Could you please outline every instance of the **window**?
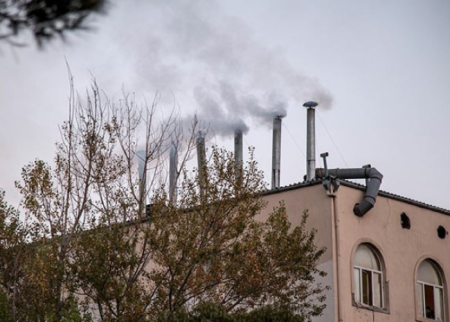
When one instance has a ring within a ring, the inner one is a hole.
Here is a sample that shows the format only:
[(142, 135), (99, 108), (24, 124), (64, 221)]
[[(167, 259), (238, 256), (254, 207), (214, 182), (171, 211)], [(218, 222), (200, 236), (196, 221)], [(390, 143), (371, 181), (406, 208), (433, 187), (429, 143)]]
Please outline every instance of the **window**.
[(360, 244), (355, 252), (354, 263), (354, 299), (356, 303), (362, 304), (375, 307), (382, 308), (384, 307), (383, 285), (384, 281), (381, 263), (378, 255), (370, 245), (366, 244)]
[(417, 272), (417, 282), (416, 287), (419, 315), (424, 318), (439, 321), (444, 321), (444, 309), (443, 280), (440, 272), (435, 264), (429, 260), (425, 260), (420, 265)]

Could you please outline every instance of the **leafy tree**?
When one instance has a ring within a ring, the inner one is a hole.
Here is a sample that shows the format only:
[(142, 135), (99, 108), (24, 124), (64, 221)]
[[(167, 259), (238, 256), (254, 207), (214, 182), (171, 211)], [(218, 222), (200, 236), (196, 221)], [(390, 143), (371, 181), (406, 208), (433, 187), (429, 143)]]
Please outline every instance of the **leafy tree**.
[(228, 312), (222, 305), (214, 303), (202, 303), (198, 305), (190, 312), (183, 310), (171, 313), (167, 313), (163, 314), (158, 318), (157, 322), (239, 322), (302, 322), (306, 321), (305, 317), (298, 313), (293, 312), (293, 310), (287, 307), (268, 305), (263, 306), (250, 311), (242, 312)]
[(25, 291), (22, 284), (25, 274), (25, 267), (24, 263), (28, 257), (30, 250), (25, 244), (27, 234), (20, 220), (18, 211), (6, 203), (5, 198), (5, 192), (0, 190), (0, 265), (1, 269), (0, 274), (0, 316), (2, 321), (16, 321), (20, 313), (22, 296)]
[(239, 179), (234, 170), (234, 160), (231, 153), (213, 148), (210, 164), (203, 169), (206, 179), (202, 183), (199, 176), (191, 177), (185, 172), (181, 188), (179, 204), (175, 206), (169, 205), (154, 214), (150, 223), (154, 227), (152, 239), (152, 248), (154, 252), (154, 261), (159, 268), (153, 271), (154, 279), (161, 282), (156, 304), (161, 306), (161, 310), (176, 311), (182, 308), (189, 308), (198, 303), (206, 302), (219, 303), (228, 311), (245, 310), (261, 306), (267, 303), (275, 303), (289, 307), (307, 317), (318, 314), (322, 311), (323, 305), (317, 304), (325, 299), (319, 295), (324, 288), (314, 283), (314, 274), (323, 274), (314, 267), (323, 250), (318, 250), (314, 244), (314, 231), (310, 232), (306, 231), (306, 214), (300, 225), (292, 230), (283, 203), (275, 209), (266, 222), (257, 221), (257, 216), (266, 205), (260, 194), (265, 187), (262, 173), (257, 170), (257, 163), (251, 158)]
[[(118, 105), (102, 99), (95, 82), (86, 100), (79, 99), (72, 90), (69, 108), (69, 120), (61, 126), (62, 139), (57, 148), (54, 167), (37, 160), (23, 168), (22, 180), (16, 184), (23, 197), (22, 214), (7, 205), (0, 193), (1, 267), (0, 314), (13, 320), (34, 321), (88, 321), (92, 319), (106, 321), (141, 321), (163, 319), (216, 320), (220, 314), (222, 321), (257, 318), (262, 315), (289, 316), (290, 321), (307, 320), (321, 313), (324, 307), (323, 286), (315, 282), (315, 277), (325, 274), (315, 267), (324, 250), (314, 246), (315, 231), (306, 231), (307, 213), (298, 227), (291, 227), (283, 202), (274, 209), (266, 221), (259, 220), (258, 215), (267, 207), (262, 195), (266, 185), (250, 150), (250, 161), (237, 169), (232, 153), (213, 146), (200, 169), (189, 169), (187, 164), (194, 146), (194, 135), (199, 127), (196, 120), (190, 129), (184, 132), (174, 112), (159, 118), (157, 95), (151, 106), (140, 107), (132, 97), (125, 97)], [(179, 156), (177, 199), (167, 190), (165, 165), (167, 151), (173, 143), (184, 153)], [(139, 179), (136, 163), (139, 154), (145, 168)]]
[(31, 31), (39, 46), (43, 45), (45, 41), (49, 41), (57, 36), (64, 37), (66, 33), (78, 30), (86, 29), (86, 19), (93, 13), (103, 13), (107, 0), (0, 0), (0, 39), (14, 45), (20, 45), (14, 39), (25, 31)]

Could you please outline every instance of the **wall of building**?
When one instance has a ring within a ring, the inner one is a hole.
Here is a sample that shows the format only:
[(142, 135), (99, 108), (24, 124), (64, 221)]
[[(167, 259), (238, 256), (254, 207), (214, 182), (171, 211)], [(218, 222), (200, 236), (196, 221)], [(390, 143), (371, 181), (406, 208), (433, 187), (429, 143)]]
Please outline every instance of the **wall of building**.
[[(335, 196), (336, 216), (338, 227), (337, 235), (339, 266), (339, 298), (341, 302), (341, 321), (349, 322), (382, 321), (417, 321), (417, 304), (415, 295), (416, 271), (420, 262), (426, 258), (430, 258), (436, 261), (440, 266), (446, 279), (450, 279), (450, 255), (448, 251), (450, 244), (450, 237), (441, 240), (437, 234), (437, 229), (440, 224), (450, 231), (450, 216), (401, 201), (379, 196), (374, 208), (361, 218), (354, 215), (353, 210), (354, 204), (362, 199), (363, 192), (350, 187), (341, 186)], [(352, 290), (353, 276), (352, 257), (357, 245), (362, 242), (368, 242), (375, 246), (381, 254), (386, 268), (386, 278), (388, 285), (388, 313), (377, 312), (363, 308), (358, 308), (352, 305)], [(411, 219), (411, 229), (402, 228), (400, 216), (403, 212)], [(449, 320), (448, 313), (450, 306), (449, 295), (445, 292), (446, 321)]]
[[(318, 264), (318, 268), (326, 272), (327, 277), (318, 277), (317, 281), (328, 286), (333, 286), (333, 271), (332, 222), (331, 217), (332, 201), (325, 193), (324, 188), (319, 184), (311, 186), (308, 186), (290, 190), (285, 190), (272, 194), (267, 195), (263, 198), (269, 203), (266, 208), (259, 218), (266, 219), (269, 213), (278, 205), (280, 201), (284, 201), (286, 208), (292, 227), (299, 225), (304, 211), (307, 210), (309, 214), (307, 225), (308, 229), (317, 229), (316, 240), (317, 247), (326, 247), (326, 251), (320, 259)], [(326, 298), (326, 308), (323, 315), (314, 319), (315, 322), (328, 322), (334, 320), (335, 312), (335, 299), (334, 288), (325, 292)]]

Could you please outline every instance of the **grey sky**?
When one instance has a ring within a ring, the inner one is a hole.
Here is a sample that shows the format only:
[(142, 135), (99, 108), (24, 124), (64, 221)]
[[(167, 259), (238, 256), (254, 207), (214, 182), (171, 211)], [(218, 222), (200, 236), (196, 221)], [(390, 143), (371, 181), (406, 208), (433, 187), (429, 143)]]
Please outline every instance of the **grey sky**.
[(59, 139), (58, 126), (67, 116), (68, 82), (65, 59), (69, 62), (78, 92), (83, 92), (93, 75), (110, 98), (121, 98), (122, 87), (150, 100), (156, 90), (161, 92), (163, 104), (170, 108), (175, 97), (184, 116), (196, 111), (215, 127), (217, 143), (231, 148), (230, 127), (245, 123), (249, 130), (245, 138), (246, 145), (255, 146), (259, 164), (269, 177), (271, 164), (271, 139), (270, 116), (287, 110), (283, 123), (281, 182), (285, 185), (301, 181), (306, 170), (305, 151), (306, 113), (301, 103), (312, 99), (331, 109), (319, 109), (316, 129), (318, 138), (317, 153), (329, 151), (329, 166), (334, 167), (357, 167), (370, 163), (384, 174), (382, 189), (394, 193), (450, 209), (450, 173), (442, 170), (450, 163), (450, 128), (450, 0), (371, 1), (333, 0), (323, 1), (289, 0), (267, 1), (256, 0), (188, 1), (113, 1), (108, 15), (95, 20), (96, 31), (72, 36), (69, 44), (53, 43), (41, 53), (32, 46), (14, 50), (4, 44), (0, 44), (0, 144), (2, 151), (0, 158), (0, 186), (13, 196), (13, 181), (19, 179), (21, 167), (36, 158), (52, 161), (55, 142)]

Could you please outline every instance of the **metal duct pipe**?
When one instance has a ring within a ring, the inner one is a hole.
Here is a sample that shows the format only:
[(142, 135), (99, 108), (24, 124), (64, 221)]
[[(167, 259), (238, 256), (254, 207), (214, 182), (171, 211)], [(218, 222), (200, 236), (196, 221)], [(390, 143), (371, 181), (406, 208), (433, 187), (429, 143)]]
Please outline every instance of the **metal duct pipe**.
[(272, 165), (272, 189), (280, 188), (280, 170), (281, 148), (281, 138), (282, 116), (276, 116), (273, 120), (273, 142)]
[(170, 149), (169, 164), (169, 195), (171, 202), (175, 204), (177, 200), (177, 177), (178, 157), (177, 148), (176, 146), (173, 142)]
[[(363, 200), (359, 203), (355, 204), (353, 211), (355, 215), (361, 217), (365, 215), (374, 206), (382, 180), (383, 176), (379, 171), (374, 168), (352, 168), (348, 169), (328, 169), (328, 175), (334, 177), (344, 179), (368, 179), (364, 196)], [(316, 177), (325, 177), (325, 173), (324, 169), (316, 169)]]
[(315, 109), (318, 105), (318, 102), (311, 101), (304, 103), (303, 107), (307, 107), (307, 181), (314, 179), (315, 175), (315, 154), (316, 156), (315, 149)]

